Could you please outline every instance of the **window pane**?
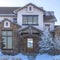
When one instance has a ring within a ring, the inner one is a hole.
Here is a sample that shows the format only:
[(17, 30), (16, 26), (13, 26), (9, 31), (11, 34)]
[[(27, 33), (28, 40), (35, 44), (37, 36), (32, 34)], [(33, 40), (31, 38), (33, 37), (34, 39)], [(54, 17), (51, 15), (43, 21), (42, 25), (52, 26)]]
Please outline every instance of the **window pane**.
[(50, 29), (50, 25), (46, 24), (45, 26), (45, 30), (47, 33)]
[(7, 32), (6, 31), (2, 31), (2, 35), (7, 35)]
[(12, 37), (8, 37), (8, 48), (11, 49), (12, 47)]
[(7, 31), (8, 33), (8, 35), (12, 36), (12, 31)]
[(32, 7), (29, 7), (29, 11), (33, 10), (32, 9)]
[(27, 24), (27, 16), (23, 16), (23, 24)]
[(33, 24), (38, 24), (38, 16), (34, 16), (33, 19)]
[(32, 16), (29, 16), (28, 19), (28, 24), (32, 24)]
[(17, 18), (13, 18), (13, 22), (16, 23), (17, 23)]
[(33, 48), (33, 39), (32, 38), (28, 38), (27, 41), (27, 47), (29, 48)]
[(6, 37), (2, 37), (3, 47), (3, 48), (7, 48), (7, 39), (6, 41), (7, 38)]

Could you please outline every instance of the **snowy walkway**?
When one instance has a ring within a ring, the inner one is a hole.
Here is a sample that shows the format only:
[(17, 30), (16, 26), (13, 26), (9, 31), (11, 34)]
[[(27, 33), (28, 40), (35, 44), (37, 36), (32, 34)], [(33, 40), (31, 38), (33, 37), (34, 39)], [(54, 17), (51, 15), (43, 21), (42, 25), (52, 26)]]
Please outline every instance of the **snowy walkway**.
[[(20, 54), (13, 56), (6, 55), (0, 54), (0, 60), (29, 60), (28, 56), (26, 56), (20, 53)], [(60, 55), (50, 56), (52, 55), (44, 54), (38, 54), (35, 59), (36, 60), (60, 60)]]

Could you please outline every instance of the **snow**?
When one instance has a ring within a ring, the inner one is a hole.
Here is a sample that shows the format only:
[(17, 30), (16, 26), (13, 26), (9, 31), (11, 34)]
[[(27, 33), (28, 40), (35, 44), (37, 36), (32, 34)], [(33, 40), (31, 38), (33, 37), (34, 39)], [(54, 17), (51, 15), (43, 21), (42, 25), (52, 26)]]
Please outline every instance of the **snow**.
[(37, 55), (35, 60), (60, 60), (60, 55), (56, 55), (54, 56), (47, 54), (39, 54)]
[[(4, 55), (0, 52), (1, 53), (0, 56), (0, 60), (29, 60), (28, 56), (21, 53), (18, 54), (14, 56), (8, 55)], [(37, 55), (34, 60), (60, 60), (60, 55), (50, 55), (46, 53), (47, 54), (37, 54)]]
[[(2, 54), (1, 50), (0, 52), (0, 60), (30, 60), (27, 55), (25, 55), (21, 53), (18, 54), (13, 56), (11, 55), (6, 55)], [(50, 55), (46, 53), (47, 54), (39, 54), (41, 53), (37, 54), (37, 56), (33, 59), (36, 60), (60, 60), (60, 55)]]
[[(26, 56), (20, 53), (21, 54), (19, 54), (15, 56), (10, 56), (6, 55), (0, 56), (0, 60), (29, 60), (28, 57), (29, 56)], [(38, 54), (35, 59), (36, 60), (60, 60), (60, 55), (50, 56), (52, 55), (44, 54)]]
[(41, 54), (43, 55), (39, 54), (38, 54), (36, 58), (36, 60), (52, 60), (52, 56), (50, 56), (47, 54)]
[(20, 54), (13, 56), (16, 58), (20, 58), (22, 60), (28, 60), (28, 56), (24, 55), (20, 53)]

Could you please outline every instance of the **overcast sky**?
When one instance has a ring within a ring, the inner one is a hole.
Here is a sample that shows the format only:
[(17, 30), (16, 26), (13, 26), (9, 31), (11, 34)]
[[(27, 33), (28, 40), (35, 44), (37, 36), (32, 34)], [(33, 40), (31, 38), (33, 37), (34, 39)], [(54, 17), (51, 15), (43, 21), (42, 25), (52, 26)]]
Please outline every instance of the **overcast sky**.
[(57, 21), (56, 25), (57, 24), (60, 25), (60, 0), (0, 0), (0, 7), (20, 7), (25, 5), (29, 3), (32, 3), (38, 6), (39, 8), (39, 6), (44, 8), (45, 10), (50, 11), (54, 11)]

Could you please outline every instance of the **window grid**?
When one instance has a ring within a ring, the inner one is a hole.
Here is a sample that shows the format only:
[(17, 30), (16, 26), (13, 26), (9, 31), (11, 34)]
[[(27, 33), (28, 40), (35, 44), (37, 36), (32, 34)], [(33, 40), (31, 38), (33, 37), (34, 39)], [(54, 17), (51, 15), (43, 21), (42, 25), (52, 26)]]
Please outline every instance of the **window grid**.
[[(12, 31), (6, 31), (2, 31), (2, 46), (3, 44), (2, 49), (12, 49)], [(10, 32), (10, 34), (8, 33)], [(5, 32), (5, 33), (4, 34), (4, 32)]]
[(22, 24), (25, 25), (27, 24), (38, 25), (38, 15), (23, 15), (23, 19)]

